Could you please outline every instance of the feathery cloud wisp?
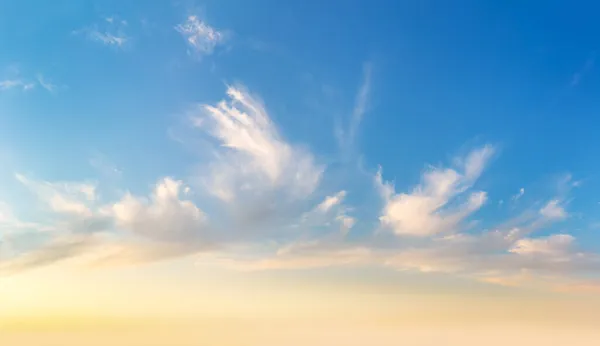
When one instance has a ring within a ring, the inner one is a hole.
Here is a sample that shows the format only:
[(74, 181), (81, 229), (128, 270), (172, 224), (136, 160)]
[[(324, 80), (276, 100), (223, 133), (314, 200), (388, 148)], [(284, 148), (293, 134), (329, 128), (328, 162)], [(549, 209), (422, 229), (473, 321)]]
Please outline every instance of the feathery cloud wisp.
[(302, 198), (312, 193), (320, 181), (323, 168), (316, 163), (311, 153), (301, 148), (293, 146), (284, 140), (270, 118), (264, 105), (242, 87), (229, 87), (227, 91), (229, 100), (224, 100), (215, 105), (201, 105), (199, 114), (192, 117), (194, 124), (220, 145), (213, 148), (213, 155), (216, 159), (207, 166), (208, 175), (201, 177), (205, 187), (209, 192), (223, 200), (231, 202), (241, 196), (258, 195), (278, 192), (292, 198)]
[(37, 78), (37, 81), (41, 87), (50, 92), (52, 92), (56, 91), (58, 87), (54, 84), (47, 80), (44, 76), (40, 74)]
[(385, 205), (380, 220), (384, 226), (389, 227), (398, 235), (429, 236), (444, 232), (456, 232), (460, 221), (479, 209), (485, 202), (488, 195), (482, 191), (470, 192), (462, 204), (451, 203), (468, 191), (481, 173), (494, 151), (493, 146), (485, 146), (469, 154), (460, 168), (462, 173), (450, 168), (431, 168), (423, 174), (422, 183), (409, 193), (394, 194), (388, 185), (384, 184), (379, 174), (377, 181), (380, 190), (386, 190), (384, 198)]
[(32, 89), (35, 88), (35, 83), (27, 82), (24, 81), (20, 79), (9, 79), (1, 81), (0, 82), (0, 90), (7, 90), (15, 88), (18, 88), (24, 91), (27, 91)]
[(124, 32), (128, 24), (125, 20), (117, 20), (113, 17), (108, 17), (98, 23), (82, 29), (74, 31), (75, 34), (82, 34), (90, 40), (109, 46), (120, 48), (124, 47), (130, 40), (130, 37)]
[(184, 23), (178, 24), (175, 28), (185, 39), (189, 49), (189, 53), (198, 57), (204, 55), (208, 55), (212, 54), (216, 46), (223, 43), (225, 39), (225, 34), (217, 30), (198, 18), (197, 16), (189, 16)]

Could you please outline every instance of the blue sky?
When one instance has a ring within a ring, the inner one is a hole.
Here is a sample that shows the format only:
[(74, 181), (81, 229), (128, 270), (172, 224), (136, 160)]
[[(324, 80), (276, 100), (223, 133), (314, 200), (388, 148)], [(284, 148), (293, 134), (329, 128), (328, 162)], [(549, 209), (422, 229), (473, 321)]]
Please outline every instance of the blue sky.
[[(589, 276), (598, 268), (599, 168), (595, 155), (599, 143), (597, 117), (600, 80), (596, 63), (600, 27), (594, 16), (598, 7), (552, 2), (535, 2), (513, 5), (475, 1), (446, 4), (430, 1), (331, 1), (325, 2), (243, 1), (42, 1), (0, 1), (0, 198), (5, 206), (4, 224), (7, 269), (49, 264), (92, 253), (98, 243), (133, 249), (127, 260), (153, 259), (204, 254), (207, 248), (224, 263), (236, 267), (249, 256), (257, 259), (255, 268), (354, 265), (389, 266), (406, 270), (450, 272), (491, 283), (545, 283), (557, 287), (599, 287)], [(239, 110), (254, 120), (234, 125)], [(65, 239), (77, 249), (62, 252)], [(476, 258), (483, 266), (468, 265)], [(483, 255), (476, 249), (491, 246)]]

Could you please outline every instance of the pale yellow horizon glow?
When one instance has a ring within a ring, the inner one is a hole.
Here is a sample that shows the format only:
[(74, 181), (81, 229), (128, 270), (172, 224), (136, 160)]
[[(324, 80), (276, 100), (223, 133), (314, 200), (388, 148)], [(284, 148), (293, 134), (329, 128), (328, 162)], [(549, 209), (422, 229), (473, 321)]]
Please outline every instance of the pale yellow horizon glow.
[[(391, 283), (393, 278), (383, 277), (361, 281), (360, 272), (340, 274), (333, 271), (318, 275), (305, 272), (269, 273), (239, 273), (211, 268), (200, 268), (181, 261), (136, 267), (85, 271), (64, 266), (51, 267), (0, 279), (0, 339), (50, 334), (69, 338), (88, 333), (102, 335), (140, 334), (148, 337), (177, 330), (182, 335), (206, 332), (219, 345), (227, 344), (230, 332), (215, 333), (226, 326), (251, 333), (262, 330), (269, 335), (269, 326), (278, 326), (275, 330), (285, 338), (300, 333), (314, 331), (315, 337), (338, 333), (385, 335), (399, 334), (429, 329), (453, 333), (459, 330), (481, 330), (491, 333), (500, 326), (520, 329), (523, 334), (533, 330), (559, 331), (590, 330), (600, 324), (599, 299), (509, 289), (497, 292), (492, 285), (452, 287), (450, 283), (428, 288), (412, 283)], [(174, 346), (187, 344), (182, 337)], [(17, 345), (35, 345), (31, 340)]]

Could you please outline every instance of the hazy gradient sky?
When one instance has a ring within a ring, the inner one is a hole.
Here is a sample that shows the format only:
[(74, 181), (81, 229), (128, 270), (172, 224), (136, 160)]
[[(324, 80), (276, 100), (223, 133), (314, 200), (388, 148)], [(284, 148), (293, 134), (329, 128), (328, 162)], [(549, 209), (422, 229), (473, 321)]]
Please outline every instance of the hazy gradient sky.
[(485, 1), (234, 1), (0, 0), (0, 343), (10, 345), (330, 345), (436, 345), (440, 344), (592, 345), (600, 336), (594, 329), (600, 322), (600, 176), (598, 122), (600, 78), (596, 64), (599, 7), (588, 2), (531, 1), (526, 4)]

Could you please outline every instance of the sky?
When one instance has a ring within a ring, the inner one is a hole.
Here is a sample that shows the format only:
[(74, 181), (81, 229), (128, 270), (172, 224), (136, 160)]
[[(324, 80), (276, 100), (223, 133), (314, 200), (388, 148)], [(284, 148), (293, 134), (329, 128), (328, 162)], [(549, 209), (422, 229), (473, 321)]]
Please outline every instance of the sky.
[(416, 345), (458, 344), (591, 345), (598, 337), (600, 291), (600, 164), (597, 159), (600, 74), (597, 63), (600, 6), (587, 2), (532, 1), (526, 4), (488, 1), (367, 1), (103, 0), (0, 0), (0, 342), (18, 345), (197, 345), (198, 340), (215, 345), (398, 345), (400, 341)]

